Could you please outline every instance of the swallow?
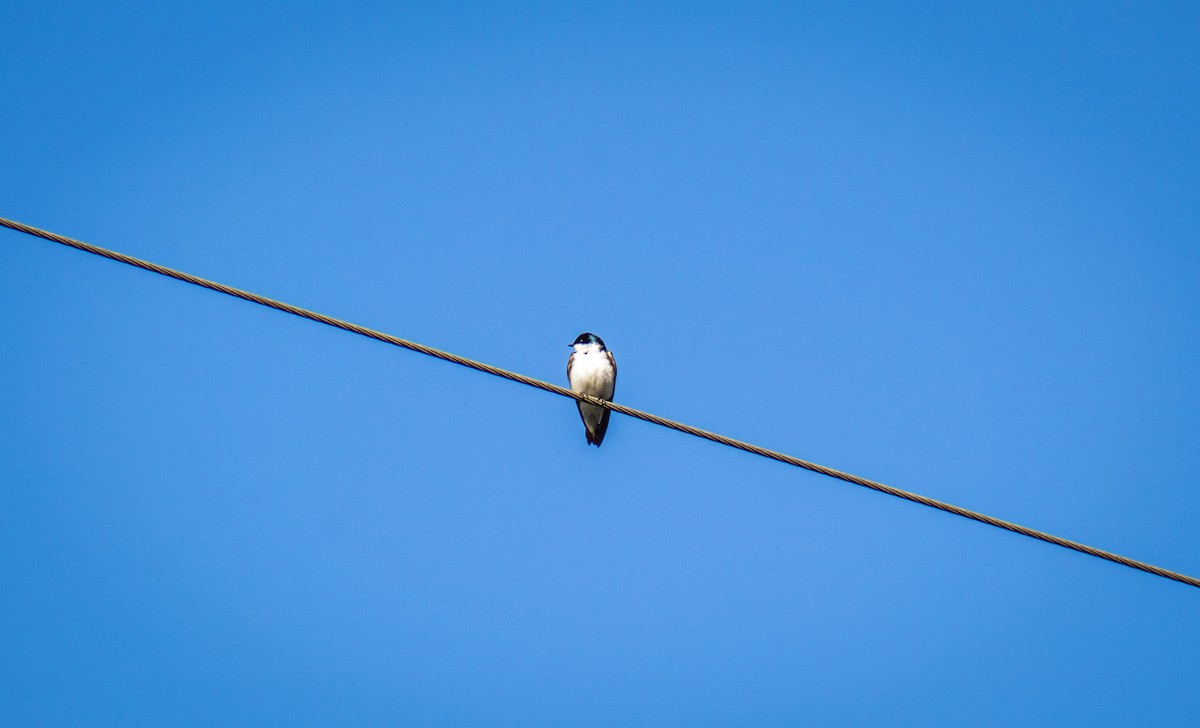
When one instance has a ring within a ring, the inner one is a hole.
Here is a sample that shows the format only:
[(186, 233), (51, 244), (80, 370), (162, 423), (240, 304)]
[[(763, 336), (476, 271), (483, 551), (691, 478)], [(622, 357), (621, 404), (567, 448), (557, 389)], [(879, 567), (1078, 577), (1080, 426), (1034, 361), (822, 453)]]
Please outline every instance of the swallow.
[[(568, 359), (567, 376), (572, 391), (611, 401), (614, 395), (617, 369), (613, 355), (598, 336), (586, 332), (579, 335), (570, 346), (575, 350)], [(578, 408), (585, 427), (586, 442), (599, 447), (605, 435), (612, 410), (577, 400)]]

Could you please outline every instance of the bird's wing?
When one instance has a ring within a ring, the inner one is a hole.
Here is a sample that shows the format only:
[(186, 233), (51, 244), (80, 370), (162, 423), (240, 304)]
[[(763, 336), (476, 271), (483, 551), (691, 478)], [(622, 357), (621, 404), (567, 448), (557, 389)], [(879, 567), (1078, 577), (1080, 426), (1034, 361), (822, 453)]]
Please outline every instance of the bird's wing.
[(608, 408), (604, 408), (603, 413), (596, 429), (595, 433), (588, 432), (589, 440), (599, 447), (604, 438), (609, 422), (611, 412)]
[(612, 366), (613, 370), (613, 397), (609, 397), (611, 399), (615, 398), (615, 384), (617, 373), (617, 366), (615, 362), (615, 359), (611, 351), (606, 350), (606, 354), (609, 362)]

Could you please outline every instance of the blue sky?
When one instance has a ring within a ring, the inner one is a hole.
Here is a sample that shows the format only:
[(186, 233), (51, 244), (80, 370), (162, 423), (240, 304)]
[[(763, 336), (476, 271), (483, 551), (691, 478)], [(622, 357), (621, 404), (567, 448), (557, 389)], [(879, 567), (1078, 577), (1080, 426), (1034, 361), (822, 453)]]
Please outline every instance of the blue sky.
[[(44, 2), (8, 6), (0, 58), (1, 215), (560, 384), (571, 340), (584, 329), (602, 335), (621, 363), (616, 397), (626, 404), (1192, 575), (1200, 575), (1200, 384), (1200, 42), (1200, 14), (1190, 3), (782, 4), (669, 5), (97, 4)], [(571, 402), (21, 235), (0, 230), (0, 625), (0, 722), (15, 725), (1062, 725), (1183, 725), (1200, 719), (1200, 591), (614, 415), (604, 447), (589, 448)]]

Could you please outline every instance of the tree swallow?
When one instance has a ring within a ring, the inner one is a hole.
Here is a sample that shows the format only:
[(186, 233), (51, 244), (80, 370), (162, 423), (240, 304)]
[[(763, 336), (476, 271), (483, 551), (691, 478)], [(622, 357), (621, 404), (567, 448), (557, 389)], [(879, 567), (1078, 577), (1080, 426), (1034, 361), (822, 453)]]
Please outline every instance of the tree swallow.
[[(598, 336), (586, 332), (579, 335), (571, 346), (575, 349), (568, 360), (567, 375), (572, 391), (611, 401), (614, 394), (617, 369), (613, 355)], [(605, 435), (611, 413), (610, 409), (577, 401), (578, 408), (585, 427), (585, 436), (588, 444), (593, 444), (599, 447)]]

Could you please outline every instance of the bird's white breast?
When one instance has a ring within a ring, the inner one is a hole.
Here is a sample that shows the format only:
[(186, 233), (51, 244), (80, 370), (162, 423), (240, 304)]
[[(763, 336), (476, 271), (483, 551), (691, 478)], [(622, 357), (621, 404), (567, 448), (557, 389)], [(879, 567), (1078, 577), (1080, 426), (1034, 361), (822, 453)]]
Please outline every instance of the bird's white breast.
[(613, 397), (615, 373), (607, 353), (596, 344), (578, 347), (572, 361), (570, 376), (571, 389), (576, 392), (609, 400)]

